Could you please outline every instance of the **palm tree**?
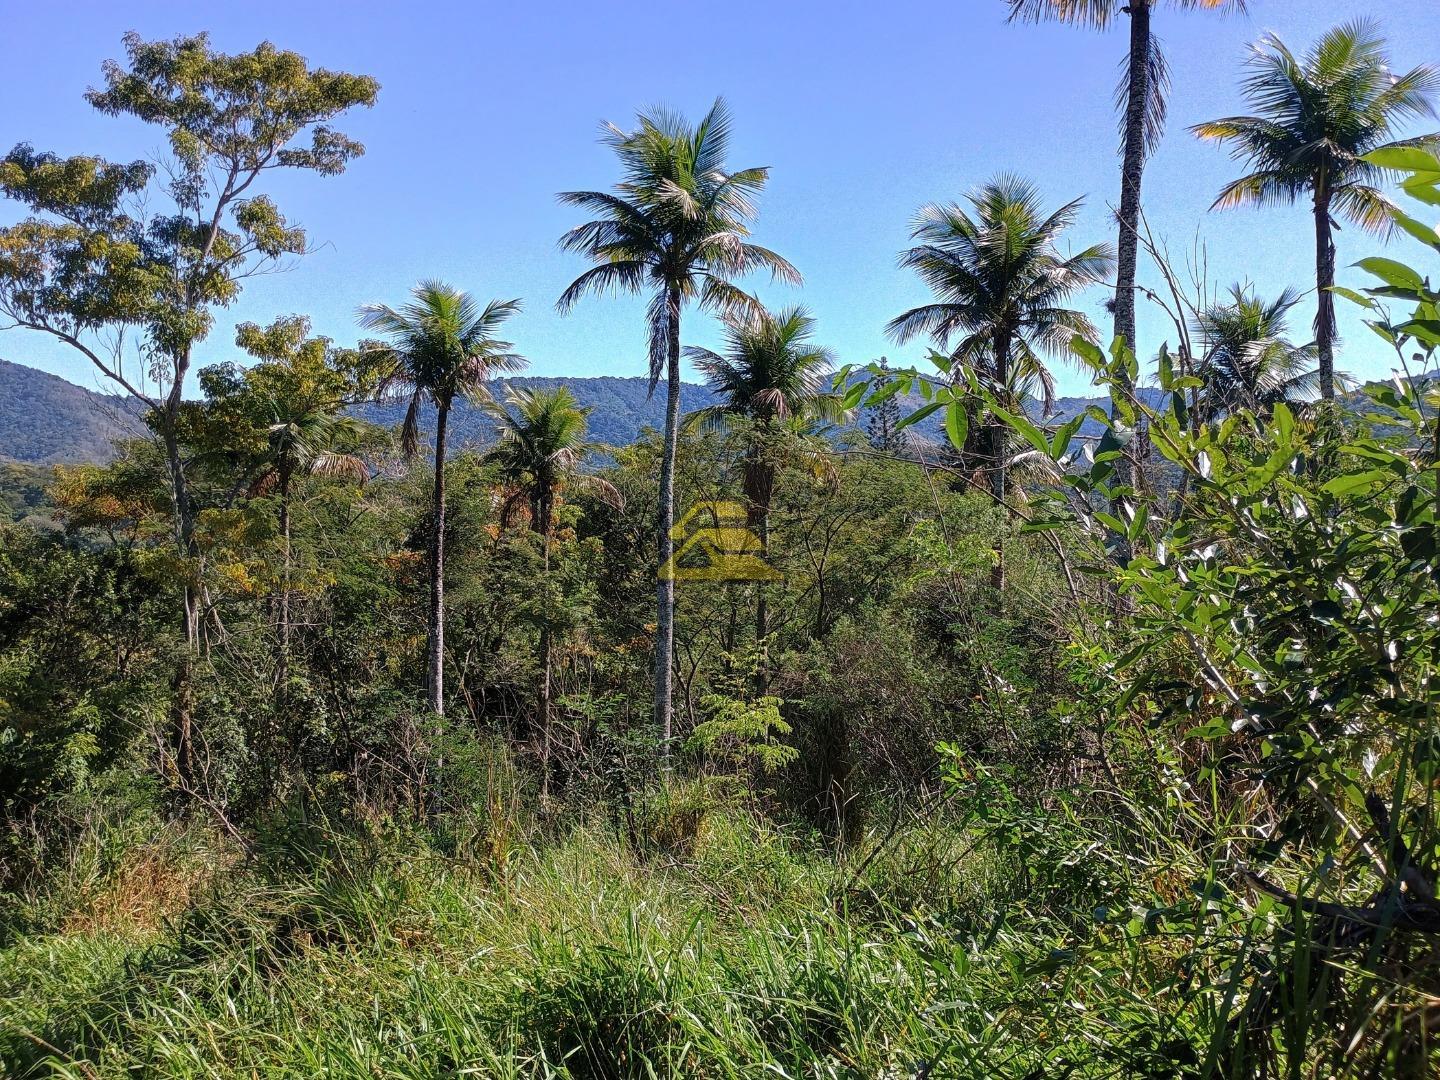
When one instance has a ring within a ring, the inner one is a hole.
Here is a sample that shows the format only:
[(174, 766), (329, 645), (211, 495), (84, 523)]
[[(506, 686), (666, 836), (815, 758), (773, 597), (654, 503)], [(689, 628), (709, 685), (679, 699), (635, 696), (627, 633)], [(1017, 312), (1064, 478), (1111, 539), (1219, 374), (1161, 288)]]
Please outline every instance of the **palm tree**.
[[(530, 529), (541, 539), (545, 577), (549, 578), (555, 501), (568, 486), (584, 485), (612, 504), (621, 502), (618, 491), (604, 479), (579, 471), (586, 454), (597, 447), (586, 440), (588, 420), (592, 407), (581, 407), (568, 387), (560, 386), (550, 390), (508, 389), (506, 406), (493, 402), (486, 408), (499, 425), (499, 440), (486, 457), (499, 466), (501, 478), (528, 505)], [(548, 789), (549, 763), (552, 740), (552, 668), (551, 627), (548, 619), (542, 621), (538, 648), (542, 671), (540, 707), (543, 734), (542, 789)], [(507, 525), (518, 498), (507, 499), (501, 514), (501, 527)]]
[[(731, 417), (744, 416), (754, 423), (757, 432), (745, 456), (742, 485), (750, 516), (749, 526), (760, 536), (762, 559), (769, 549), (769, 521), (777, 468), (772, 443), (779, 423), (794, 422), (802, 425), (814, 420), (840, 421), (845, 415), (841, 396), (830, 391), (835, 360), (831, 351), (810, 342), (815, 322), (804, 307), (794, 306), (773, 314), (761, 308), (735, 312), (723, 318), (725, 347), (723, 354), (698, 346), (686, 347), (686, 355), (705, 378), (707, 386), (720, 402), (691, 414), (689, 421), (699, 425), (716, 425)], [(756, 639), (763, 653), (759, 679), (764, 679), (763, 649), (768, 630), (764, 586), (757, 590)]]
[[(961, 368), (972, 371), (1013, 409), (1022, 408), (1027, 392), (1039, 397), (1046, 413), (1053, 407), (1054, 381), (1044, 357), (1065, 354), (1076, 335), (1093, 340), (1097, 332), (1085, 314), (1065, 306), (1078, 293), (1104, 280), (1114, 263), (1108, 245), (1095, 245), (1069, 257), (1058, 252), (1057, 239), (1076, 219), (1082, 200), (1075, 200), (1046, 216), (1034, 185), (1013, 175), (1001, 175), (967, 196), (970, 210), (956, 204), (926, 206), (918, 214), (912, 236), (919, 244), (901, 253), (899, 264), (915, 270), (935, 294), (937, 301), (909, 310), (888, 323), (887, 333), (900, 344), (926, 334)], [(987, 456), (991, 489), (1002, 506), (1006, 498), (1006, 427), (993, 419), (989, 421)], [(997, 560), (995, 584), (1003, 587), (1003, 561)]]
[(279, 634), (276, 677), (279, 700), (284, 705), (289, 675), (293, 562), (291, 526), (291, 496), (293, 479), (299, 475), (349, 477), (363, 483), (370, 475), (362, 459), (351, 451), (358, 440), (361, 425), (351, 418), (335, 415), (341, 403), (305, 395), (268, 394), (262, 407), (265, 418), (265, 462), (251, 488), (252, 494), (276, 493), (278, 522), (282, 543), (282, 585), (280, 593)]
[[(752, 200), (769, 177), (766, 167), (726, 171), (732, 118), (719, 98), (703, 119), (693, 127), (677, 114), (664, 110), (642, 113), (633, 132), (607, 125), (604, 141), (620, 158), (623, 180), (610, 192), (584, 191), (561, 193), (560, 201), (598, 215), (561, 237), (562, 249), (579, 253), (598, 264), (573, 281), (557, 303), (566, 312), (586, 293), (648, 292), (650, 392), (663, 374), (668, 384), (657, 532), (659, 566), (664, 566), (673, 555), (674, 467), (680, 403), (680, 323), (686, 302), (719, 312), (750, 306), (754, 301), (734, 284), (734, 278), (765, 268), (775, 277), (798, 284), (799, 273), (775, 252), (749, 242), (748, 223), (756, 213)], [(658, 580), (654, 712), (664, 751), (668, 755), (672, 733), (673, 579)]]
[[(1123, 15), (1129, 17), (1129, 49), (1116, 92), (1116, 104), (1120, 114), (1122, 173), (1121, 198), (1118, 214), (1119, 232), (1117, 278), (1114, 305), (1114, 336), (1122, 338), (1138, 354), (1136, 339), (1135, 290), (1140, 230), (1141, 189), (1146, 158), (1156, 150), (1164, 128), (1170, 79), (1167, 62), (1151, 27), (1153, 11), (1159, 0), (1008, 0), (1010, 19), (1033, 22), (1060, 21), (1105, 31)], [(1245, 0), (1171, 0), (1172, 6), (1185, 10), (1245, 11)]]
[(437, 714), (444, 714), (444, 570), (446, 511), (445, 474), (446, 431), (450, 410), (458, 398), (488, 398), (485, 383), (492, 374), (519, 372), (528, 363), (495, 335), (502, 323), (520, 310), (520, 300), (493, 300), (482, 309), (471, 295), (440, 282), (427, 279), (414, 288), (411, 301), (398, 310), (382, 304), (361, 307), (358, 320), (364, 329), (383, 335), (388, 341), (367, 343), (366, 349), (385, 371), (381, 389), (409, 395), (409, 404), (402, 428), (402, 448), (408, 457), (418, 452), (418, 425), (421, 403), (427, 398), (436, 409), (432, 526), (429, 563), (430, 593), (427, 644), (427, 691), (429, 708)]
[(1330, 30), (1301, 58), (1272, 35), (1255, 45), (1241, 91), (1256, 115), (1236, 116), (1197, 125), (1191, 129), (1199, 138), (1232, 144), (1232, 155), (1253, 171), (1224, 187), (1212, 208), (1294, 202), (1307, 193), (1311, 198), (1315, 232), (1318, 308), (1315, 326), (1321, 398), (1331, 400), (1335, 391), (1334, 359), (1335, 321), (1333, 292), (1335, 263), (1334, 212), (1368, 231), (1380, 234), (1390, 228), (1389, 203), (1377, 186), (1387, 172), (1362, 160), (1363, 155), (1386, 147), (1427, 145), (1440, 136), (1395, 139), (1396, 129), (1405, 121), (1434, 115), (1433, 96), (1440, 83), (1440, 69), (1424, 64), (1400, 76), (1392, 75), (1377, 24), (1363, 19)]
[[(954, 204), (924, 206), (917, 216), (911, 238), (921, 242), (900, 254), (900, 266), (914, 269), (936, 295), (936, 302), (913, 308), (888, 323), (887, 333), (900, 344), (926, 334), (960, 366), (975, 371), (996, 393), (1020, 405), (1023, 387), (1031, 390), (1048, 414), (1054, 403), (1054, 382), (1045, 357), (1066, 354), (1075, 335), (1094, 340), (1098, 333), (1086, 315), (1065, 306), (1078, 293), (1104, 280), (1114, 262), (1108, 245), (1094, 245), (1068, 257), (1058, 252), (1057, 239), (1075, 220), (1083, 200), (1074, 200), (1046, 216), (1034, 185), (1013, 175), (1001, 175), (966, 196), (970, 209)], [(992, 465), (1002, 460), (1000, 427), (991, 425)], [(1003, 499), (1004, 470), (995, 470), (994, 484)]]
[(1279, 402), (1293, 403), (1315, 393), (1318, 387), (1317, 348), (1313, 342), (1297, 346), (1287, 336), (1289, 314), (1300, 301), (1300, 294), (1289, 287), (1271, 302), (1237, 284), (1231, 287), (1228, 300), (1211, 304), (1195, 317), (1195, 329), (1203, 351), (1199, 369), (1205, 384), (1205, 399), (1211, 415), (1247, 409), (1259, 413), (1270, 411)]

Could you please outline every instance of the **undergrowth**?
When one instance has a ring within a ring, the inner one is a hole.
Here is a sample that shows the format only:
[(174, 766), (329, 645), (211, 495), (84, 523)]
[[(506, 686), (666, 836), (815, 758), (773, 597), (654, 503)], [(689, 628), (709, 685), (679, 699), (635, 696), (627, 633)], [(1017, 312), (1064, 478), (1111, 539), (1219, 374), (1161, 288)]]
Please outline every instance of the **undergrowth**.
[[(96, 821), (74, 838), (77, 851), (129, 842), (130, 859), (58, 861), (42, 888), (9, 900), (6, 917), (30, 930), (0, 951), (0, 1059), (9, 1075), (71, 1077), (434, 1076), (619, 1077), (684, 1076), (1016, 1076), (1095, 1053), (1096, 1033), (1073, 1020), (1088, 992), (1128, 993), (1109, 971), (1094, 969), (1090, 991), (1059, 985), (1053, 960), (1078, 939), (1049, 914), (993, 911), (996, 852), (937, 816), (879, 829), (843, 850), (811, 830), (780, 828), (742, 804), (712, 804), (678, 785), (645, 809), (635, 840), (607, 821), (509, 823), (504, 829), (526, 836), (496, 862), (483, 842), (458, 857), (423, 830), (392, 821), (285, 821), (243, 853), (198, 827)], [(493, 833), (495, 822), (449, 822), (439, 834)], [(1130, 1008), (1153, 1008), (1137, 993)]]

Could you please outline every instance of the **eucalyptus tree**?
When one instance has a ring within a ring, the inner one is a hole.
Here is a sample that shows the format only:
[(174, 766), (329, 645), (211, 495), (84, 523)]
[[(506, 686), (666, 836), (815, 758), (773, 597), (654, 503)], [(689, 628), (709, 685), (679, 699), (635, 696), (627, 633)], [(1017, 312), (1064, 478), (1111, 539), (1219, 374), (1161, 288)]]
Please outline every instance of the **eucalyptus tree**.
[(381, 303), (360, 308), (359, 321), (363, 329), (380, 335), (386, 340), (366, 342), (362, 350), (380, 373), (380, 393), (409, 397), (402, 429), (402, 449), (408, 458), (418, 453), (421, 404), (428, 400), (435, 409), (431, 538), (429, 549), (429, 603), (427, 637), (427, 701), (433, 713), (444, 715), (444, 575), (446, 512), (445, 463), (448, 419), (456, 401), (467, 398), (488, 400), (487, 380), (493, 375), (522, 371), (528, 362), (496, 335), (503, 323), (520, 309), (520, 300), (493, 300), (483, 307), (469, 294), (435, 280), (423, 281), (412, 290), (412, 300), (397, 309)]
[(104, 64), (104, 87), (86, 92), (88, 102), (105, 115), (138, 119), (161, 129), (168, 152), (162, 162), (116, 163), (85, 154), (64, 158), (20, 144), (0, 162), (0, 192), (27, 207), (32, 216), (0, 229), (0, 313), (7, 325), (47, 334), (85, 357), (100, 373), (145, 406), (166, 452), (175, 543), (184, 565), (182, 630), (188, 646), (177, 673), (174, 737), (179, 780), (191, 780), (189, 672), (202, 632), (202, 553), (195, 537), (196, 509), (189, 491), (180, 440), (192, 351), (212, 330), (216, 309), (233, 304), (247, 278), (308, 251), (308, 239), (261, 189), (262, 180), (279, 169), (299, 169), (325, 176), (338, 175), (364, 148), (329, 124), (341, 113), (374, 103), (379, 88), (374, 78), (310, 67), (302, 56), (267, 43), (235, 56), (215, 51), (204, 33), (151, 43), (130, 32), (124, 39), (127, 61)]
[[(584, 487), (613, 505), (621, 502), (617, 490), (603, 478), (580, 471), (586, 455), (598, 447), (587, 439), (590, 407), (581, 406), (567, 386), (550, 389), (509, 389), (505, 405), (492, 402), (486, 407), (500, 429), (497, 443), (485, 456), (498, 467), (501, 479), (514, 494), (502, 507), (502, 526), (508, 524), (512, 509), (522, 498), (528, 509), (529, 527), (540, 539), (547, 590), (549, 583), (556, 500), (570, 487)], [(553, 724), (552, 707), (553, 636), (549, 617), (541, 620), (538, 649), (541, 663), (540, 710), (544, 751), (542, 783), (548, 789)]]
[(1191, 130), (1202, 139), (1230, 145), (1232, 156), (1253, 170), (1224, 187), (1212, 208), (1293, 203), (1308, 194), (1314, 222), (1317, 304), (1315, 328), (1321, 398), (1330, 400), (1335, 394), (1334, 345), (1336, 333), (1333, 288), (1335, 271), (1334, 217), (1337, 213), (1370, 233), (1385, 233), (1390, 227), (1392, 205), (1379, 188), (1388, 171), (1365, 161), (1365, 155), (1384, 149), (1433, 145), (1440, 135), (1398, 138), (1396, 133), (1405, 123), (1434, 115), (1434, 95), (1440, 87), (1440, 68), (1422, 64), (1401, 75), (1392, 74), (1383, 39), (1374, 21), (1360, 20), (1330, 29), (1304, 56), (1297, 56), (1276, 36), (1267, 36), (1253, 47), (1241, 91), (1253, 112), (1196, 125)]
[[(1082, 200), (1074, 200), (1047, 215), (1035, 186), (1019, 177), (1001, 174), (966, 196), (969, 209), (957, 203), (924, 206), (917, 216), (911, 237), (919, 243), (900, 254), (900, 265), (915, 270), (935, 295), (935, 301), (906, 311), (888, 324), (887, 333), (900, 344), (927, 335), (959, 369), (969, 370), (1014, 412), (1025, 408), (1025, 396), (1037, 396), (1047, 414), (1054, 403), (1054, 381), (1045, 357), (1067, 354), (1074, 337), (1094, 340), (1098, 334), (1088, 317), (1067, 305), (1081, 292), (1103, 281), (1114, 265), (1109, 247), (1101, 243), (1067, 256), (1058, 250), (1058, 240), (1076, 219)], [(1005, 424), (992, 417), (987, 420), (987, 468), (990, 488), (1002, 506), (1006, 500), (1006, 474), (1010, 465)], [(998, 589), (1004, 582), (1003, 558), (997, 560), (994, 582)]]
[[(716, 426), (733, 417), (743, 417), (753, 425), (743, 464), (742, 486), (752, 527), (761, 541), (762, 557), (769, 551), (770, 513), (776, 478), (776, 439), (785, 437), (785, 425), (807, 425), (813, 421), (841, 421), (846, 414), (841, 396), (831, 391), (835, 355), (812, 341), (815, 322), (804, 307), (796, 306), (774, 313), (758, 307), (729, 314), (723, 318), (724, 353), (697, 346), (686, 347), (685, 352), (719, 402), (689, 415), (689, 421), (698, 426)], [(762, 584), (757, 588), (756, 639), (763, 652), (767, 631), (766, 593)]]
[[(776, 278), (798, 284), (799, 272), (777, 253), (751, 242), (748, 224), (756, 214), (753, 199), (769, 178), (767, 168), (728, 169), (732, 116), (719, 98), (697, 125), (666, 109), (642, 113), (631, 132), (607, 124), (603, 140), (619, 158), (622, 178), (611, 192), (577, 191), (560, 194), (561, 202), (597, 215), (561, 237), (561, 248), (583, 255), (596, 264), (567, 287), (557, 305), (567, 312), (585, 295), (624, 292), (648, 294), (650, 393), (663, 375), (668, 386), (657, 527), (658, 566), (667, 565), (673, 553), (675, 448), (680, 417), (681, 318), (687, 302), (718, 313), (750, 306), (755, 302), (733, 282), (751, 271), (767, 270)], [(672, 732), (672, 667), (674, 632), (674, 580), (662, 576), (658, 579), (654, 691), (654, 716), (665, 754), (669, 754)]]
[(1313, 342), (1297, 344), (1288, 336), (1288, 317), (1300, 300), (1300, 295), (1289, 287), (1273, 300), (1266, 300), (1238, 284), (1231, 287), (1228, 298), (1209, 305), (1195, 316), (1195, 332), (1202, 350), (1199, 373), (1204, 382), (1206, 412), (1213, 415), (1245, 409), (1266, 414), (1278, 403), (1292, 404), (1311, 396), (1318, 390), (1317, 347)]
[[(1152, 15), (1161, 0), (1006, 0), (1011, 19), (1031, 22), (1058, 21), (1105, 31), (1123, 17), (1128, 19), (1129, 50), (1121, 66), (1121, 78), (1114, 95), (1120, 123), (1122, 165), (1116, 290), (1114, 301), (1114, 336), (1123, 338), (1137, 354), (1135, 302), (1140, 230), (1142, 180), (1146, 161), (1155, 151), (1162, 136), (1168, 108), (1170, 77), (1167, 61), (1152, 28)], [(1245, 11), (1246, 0), (1170, 0), (1171, 6), (1184, 10)]]

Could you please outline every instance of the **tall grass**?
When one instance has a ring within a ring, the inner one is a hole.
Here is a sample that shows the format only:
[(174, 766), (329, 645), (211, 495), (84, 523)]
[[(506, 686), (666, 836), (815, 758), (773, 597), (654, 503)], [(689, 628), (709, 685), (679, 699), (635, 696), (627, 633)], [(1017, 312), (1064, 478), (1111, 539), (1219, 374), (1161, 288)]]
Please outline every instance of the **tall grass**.
[[(1198, 1077), (1209, 1046), (1224, 1032), (1225, 969), (1204, 965), (1262, 940), (1260, 924), (1202, 927), (1162, 907), (1149, 879), (1163, 860), (1151, 851), (1131, 874), (1124, 848), (1057, 821), (1048, 870), (1017, 891), (1014, 856), (960, 832), (941, 815), (912, 820), (839, 852), (820, 836), (779, 828), (740, 806), (694, 812), (691, 796), (673, 792), (641, 812), (634, 841), (607, 823), (449, 822), (438, 846), (413, 827), (305, 824), (273, 830), (243, 862), (216, 841), (173, 843), (153, 876), (159, 895), (142, 920), (57, 918), (0, 950), (0, 1072), (18, 1077), (902, 1077)], [(1205, 875), (1177, 849), (1167, 856), (1175, 882)], [(107, 880), (124, 879), (124, 860)]]

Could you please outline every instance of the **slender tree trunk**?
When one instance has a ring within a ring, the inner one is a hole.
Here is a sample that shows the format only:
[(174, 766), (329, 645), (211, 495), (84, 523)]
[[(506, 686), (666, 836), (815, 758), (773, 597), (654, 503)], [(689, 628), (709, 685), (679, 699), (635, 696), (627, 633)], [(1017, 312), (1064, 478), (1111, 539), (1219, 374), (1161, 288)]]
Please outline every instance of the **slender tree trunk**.
[[(542, 779), (541, 796), (548, 796), (550, 780), (550, 764), (553, 744), (552, 727), (552, 636), (549, 613), (547, 609), (542, 620), (539, 639), (539, 648), (542, 670), (539, 705), (542, 728)], [(549, 601), (551, 554), (551, 512), (549, 498), (542, 495), (542, 502), (537, 513), (531, 516), (541, 533), (543, 557), (543, 572), (547, 606)]]
[(1314, 212), (1316, 239), (1317, 314), (1315, 326), (1321, 397), (1328, 402), (1335, 397), (1334, 359), (1333, 353), (1336, 328), (1334, 295), (1330, 290), (1334, 283), (1336, 257), (1330, 209), (1332, 197), (1327, 178), (1322, 171), (1316, 182), (1314, 197)]
[[(1007, 502), (1007, 478), (1006, 429), (1004, 424), (992, 418), (990, 422), (990, 440), (989, 451), (991, 471), (991, 487), (1002, 509), (1001, 527), (996, 542), (996, 552), (991, 581), (992, 586), (1002, 597), (1006, 582), (1005, 549), (1004, 540), (1009, 527), (1009, 512)], [(1006, 393), (1009, 387), (1011, 339), (1007, 330), (996, 335), (994, 354), (996, 383), (1001, 393)]]
[[(749, 527), (754, 531), (760, 542), (760, 559), (768, 565), (769, 551), (769, 522), (774, 480), (774, 468), (768, 461), (754, 463), (758, 481), (751, 499)], [(765, 582), (757, 582), (756, 622), (757, 666), (755, 677), (755, 691), (757, 695), (763, 693), (768, 685), (768, 602)]]
[[(1130, 30), (1128, 65), (1128, 93), (1125, 104), (1121, 197), (1118, 215), (1117, 282), (1114, 304), (1114, 336), (1123, 339), (1136, 356), (1140, 355), (1136, 327), (1136, 290), (1142, 186), (1146, 152), (1145, 139), (1146, 102), (1150, 92), (1150, 63), (1153, 44), (1151, 29), (1152, 0), (1129, 0)], [(1133, 472), (1129, 458), (1124, 455), (1117, 461), (1117, 480), (1124, 485), (1132, 482)], [(1128, 375), (1122, 375), (1126, 389), (1133, 390)]]
[[(179, 555), (189, 564), (183, 587), (182, 632), (186, 642), (172, 680), (171, 741), (179, 781), (183, 788), (193, 790), (196, 779), (196, 766), (193, 741), (193, 702), (192, 687), (194, 660), (200, 648), (201, 618), (200, 592), (194, 575), (197, 570), (199, 553), (194, 534), (194, 519), (178, 436), (178, 415), (181, 402), (181, 376), (177, 376), (162, 413), (163, 423), (162, 437), (165, 448), (174, 506), (174, 532)], [(189, 361), (183, 360), (177, 363), (177, 370), (182, 374)]]
[(1137, 354), (1135, 285), (1137, 274), (1142, 180), (1145, 162), (1145, 116), (1149, 85), (1151, 38), (1151, 0), (1129, 0), (1130, 38), (1128, 62), (1128, 95), (1126, 100), (1122, 166), (1122, 177), (1117, 254), (1117, 284), (1114, 309), (1114, 335), (1123, 338)]
[[(681, 293), (674, 287), (667, 290), (667, 391), (666, 418), (661, 469), (657, 530), (659, 566), (664, 567), (673, 557), (674, 545), (671, 533), (674, 523), (674, 471), (680, 412), (680, 333)], [(657, 581), (657, 622), (654, 679), (654, 719), (661, 742), (662, 755), (668, 760), (671, 752), (673, 717), (672, 686), (672, 665), (674, 637), (675, 584), (672, 574)]]
[[(768, 685), (768, 603), (765, 590), (767, 585), (763, 582), (757, 582), (756, 629), (758, 649), (756, 680), (756, 694), (764, 692)], [(769, 546), (769, 512), (767, 507), (761, 511), (757, 532), (760, 543), (760, 559), (768, 564)]]
[(288, 696), (288, 686), (291, 634), (292, 549), (290, 513), (290, 486), (291, 476), (289, 466), (281, 465), (278, 476), (279, 502), (279, 524), (282, 541), (282, 579), (279, 603), (277, 665), (277, 704), (283, 709)]
[(430, 600), (427, 659), (427, 688), (429, 709), (437, 715), (444, 715), (444, 568), (446, 520), (445, 464), (447, 422), (450, 403), (446, 401), (438, 404), (435, 444), (433, 510), (434, 521), (431, 548), (430, 583)]

